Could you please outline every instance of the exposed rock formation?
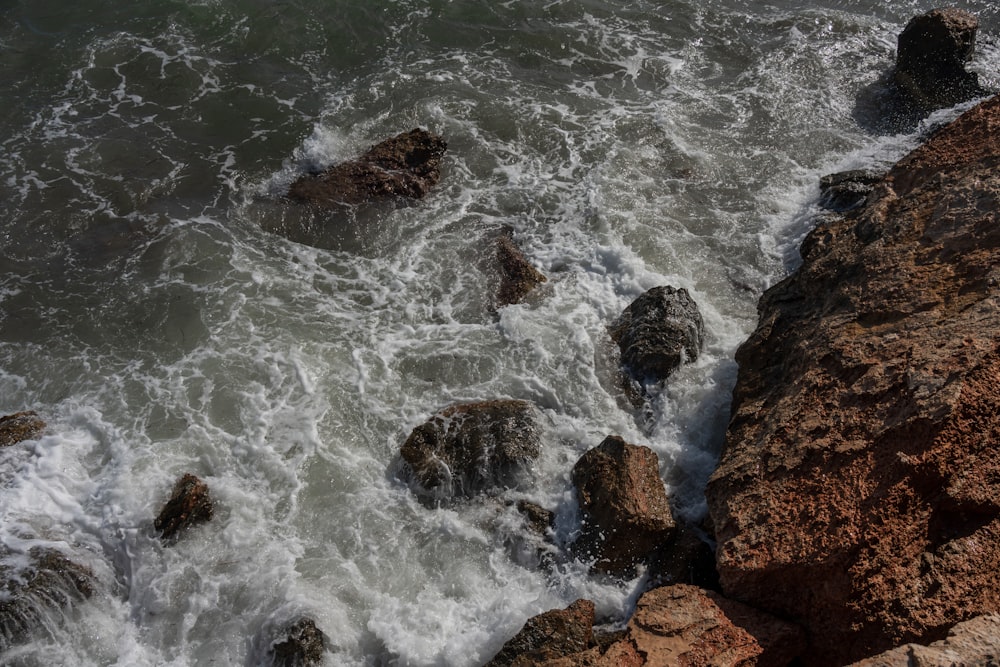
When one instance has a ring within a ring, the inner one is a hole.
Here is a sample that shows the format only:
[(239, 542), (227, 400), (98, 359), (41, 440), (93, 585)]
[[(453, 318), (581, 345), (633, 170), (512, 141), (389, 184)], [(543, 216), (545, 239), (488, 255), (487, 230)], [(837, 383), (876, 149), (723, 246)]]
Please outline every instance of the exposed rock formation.
[(601, 444), (587, 451), (574, 466), (572, 476), (583, 517), (583, 530), (573, 546), (574, 551), (595, 559), (594, 567), (607, 573), (627, 575), (661, 545), (671, 539), (675, 526), (664, 485), (659, 474), (658, 458), (650, 448), (628, 444), (618, 436), (608, 436)]
[(723, 454), (706, 492), (718, 542), (717, 561), (724, 593), (802, 624), (811, 636), (808, 664), (844, 664), (905, 642), (938, 640), (958, 621), (1000, 609), (1000, 169), (1000, 100), (993, 99), (971, 110), (898, 163), (860, 207), (817, 226), (802, 245), (803, 267), (763, 295), (758, 329), (737, 353), (740, 370)]
[(269, 652), (273, 667), (311, 667), (322, 664), (323, 660), (325, 636), (312, 619), (302, 618), (288, 627), (280, 641), (275, 641)]
[(186, 473), (175, 483), (171, 496), (157, 517), (154, 522), (154, 528), (161, 533), (161, 537), (166, 540), (171, 540), (177, 537), (180, 532), (196, 524), (209, 521), (213, 515), (213, 504), (210, 498), (207, 484), (194, 475)]
[(333, 166), (318, 174), (306, 174), (291, 184), (287, 196), (292, 200), (321, 206), (355, 205), (382, 198), (422, 198), (440, 179), (440, 162), (448, 146), (443, 138), (418, 128), (386, 140), (374, 146), (355, 160)]
[(925, 646), (917, 644), (908, 644), (871, 658), (855, 663), (849, 667), (885, 667), (994, 666), (1000, 664), (1000, 616), (990, 615), (975, 618), (957, 625), (950, 630), (946, 639)]
[(695, 360), (701, 350), (704, 328), (700, 312), (686, 290), (665, 286), (651, 289), (632, 302), (612, 324), (609, 329), (612, 339), (620, 347), (622, 363), (634, 380), (644, 385), (661, 383), (683, 363)]
[(593, 637), (592, 627), (595, 619), (595, 606), (590, 600), (581, 599), (576, 601), (564, 610), (554, 610), (543, 613), (529, 619), (518, 633), (506, 643), (501, 650), (485, 667), (532, 667), (546, 661), (580, 652), (589, 648)]
[(475, 403), (452, 405), (413, 430), (401, 449), (401, 455), (419, 486), (414, 491), (433, 499), (473, 496), (484, 491), (516, 486), (520, 474), (539, 453), (540, 449), (532, 404), (521, 400), (495, 400)]
[(495, 254), (498, 277), (498, 285), (494, 301), (495, 308), (519, 303), (537, 286), (547, 281), (546, 277), (528, 262), (523, 252), (513, 239), (513, 230), (506, 226), (495, 239)]
[(94, 575), (89, 569), (70, 560), (54, 549), (35, 547), (26, 556), (26, 562), (16, 566), (3, 561), (11, 558), (16, 562), (23, 560), (23, 556), (16, 556), (6, 549), (0, 550), (0, 656), (12, 645), (26, 641), (37, 632), (46, 630), (52, 623), (57, 622), (65, 607), (93, 595), (95, 583)]
[(0, 417), (0, 447), (6, 447), (25, 440), (35, 439), (40, 436), (46, 427), (46, 423), (33, 411), (24, 411)]
[(836, 173), (822, 177), (820, 181), (820, 206), (835, 212), (845, 212), (863, 204), (877, 183), (884, 177), (884, 173), (872, 170), (863, 169)]

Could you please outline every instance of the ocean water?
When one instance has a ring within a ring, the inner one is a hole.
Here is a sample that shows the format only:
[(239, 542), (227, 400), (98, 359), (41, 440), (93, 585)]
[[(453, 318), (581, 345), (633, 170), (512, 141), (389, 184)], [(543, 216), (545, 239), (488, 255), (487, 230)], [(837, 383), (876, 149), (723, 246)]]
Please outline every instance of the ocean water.
[[(601, 623), (623, 623), (645, 581), (602, 578), (571, 557), (546, 570), (515, 546), (523, 528), (510, 502), (527, 499), (556, 512), (555, 546), (564, 547), (580, 528), (569, 471), (581, 454), (611, 433), (654, 449), (678, 515), (696, 521), (705, 511), (702, 491), (719, 451), (737, 370), (732, 353), (755, 326), (757, 297), (797, 264), (797, 246), (815, 213), (820, 175), (850, 168), (889, 164), (918, 143), (919, 132), (886, 137), (867, 133), (853, 118), (855, 99), (892, 64), (896, 36), (909, 18), (937, 5), (926, 1), (739, 2), (732, 0), (375, 1), (0, 0), (0, 415), (34, 408), (49, 422), (42, 438), (0, 451), (0, 540), (9, 573), (33, 545), (54, 548), (94, 571), (98, 589), (89, 600), (53, 613), (28, 643), (0, 644), (0, 663), (15, 665), (259, 665), (283, 625), (305, 614), (328, 635), (327, 665), (476, 666), (489, 659), (529, 616), (585, 597), (595, 601)], [(412, 428), (449, 403), (492, 398), (524, 398), (538, 406), (543, 448), (527, 482), (494, 497), (436, 508), (419, 503), (399, 475), (398, 449)], [(367, 207), (339, 217), (289, 206), (280, 194), (302, 172), (349, 158), (384, 138), (419, 125), (445, 136), (449, 144), (440, 185), (418, 203)], [(613, 381), (607, 324), (643, 290), (663, 284), (686, 288), (698, 303), (707, 327), (704, 353), (677, 373), (646, 410), (633, 409)], [(529, 258), (550, 280), (523, 304), (488, 312), (489, 281), (480, 266), (490, 232), (508, 224)], [(216, 518), (171, 545), (161, 544), (151, 525), (177, 477), (187, 471), (205, 478), (216, 501)], [(963, 3), (982, 20), (973, 68), (986, 86), (998, 87), (1000, 13), (993, 2)]]

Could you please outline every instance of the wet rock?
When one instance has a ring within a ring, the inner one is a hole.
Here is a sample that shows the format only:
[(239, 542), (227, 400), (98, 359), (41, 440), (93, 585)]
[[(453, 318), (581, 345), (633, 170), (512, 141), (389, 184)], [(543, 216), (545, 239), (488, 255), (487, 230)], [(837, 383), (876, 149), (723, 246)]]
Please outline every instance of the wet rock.
[(531, 667), (550, 660), (584, 651), (589, 648), (593, 637), (592, 627), (595, 619), (595, 606), (590, 600), (581, 599), (576, 601), (564, 610), (552, 610), (530, 618), (518, 633), (504, 645), (501, 651), (484, 667)]
[(863, 204), (869, 194), (877, 183), (883, 178), (884, 174), (875, 170), (862, 169), (836, 173), (822, 177), (820, 181), (820, 198), (819, 203), (822, 207), (835, 212), (845, 212)]
[(281, 638), (273, 643), (269, 653), (272, 667), (312, 667), (322, 664), (325, 650), (325, 635), (317, 626), (314, 621), (308, 618), (302, 618), (288, 627)]
[(422, 198), (440, 179), (440, 163), (447, 147), (444, 139), (425, 130), (417, 128), (379, 143), (355, 160), (333, 166), (318, 174), (306, 174), (291, 184), (287, 197), (294, 201), (320, 206), (355, 205), (386, 198)]
[(12, 646), (26, 641), (60, 622), (67, 607), (92, 595), (96, 585), (95, 577), (89, 569), (72, 561), (54, 549), (35, 547), (26, 554), (16, 554), (6, 549), (0, 550), (0, 655)]
[(19, 442), (38, 438), (44, 431), (46, 424), (34, 411), (22, 411), (13, 414), (0, 417), (0, 447), (10, 446)]
[(582, 533), (573, 546), (574, 552), (595, 560), (594, 568), (610, 574), (627, 576), (656, 549), (672, 537), (675, 526), (665, 488), (659, 474), (658, 458), (650, 448), (628, 444), (620, 437), (608, 436), (602, 443), (586, 452), (573, 468), (572, 476), (583, 518)]
[(811, 641), (805, 664), (845, 664), (903, 643), (935, 641), (958, 621), (1000, 609), (1000, 402), (1000, 212), (1000, 99), (994, 98), (970, 110), (895, 165), (860, 207), (826, 223), (824, 251), (804, 253), (801, 269), (766, 292), (759, 305), (759, 327), (736, 354), (739, 368), (731, 418), (719, 464), (708, 485), (707, 498), (716, 533), (718, 567), (724, 594), (804, 625)]
[(494, 308), (498, 308), (519, 303), (534, 289), (539, 285), (547, 281), (546, 277), (528, 262), (522, 250), (516, 243), (513, 237), (513, 230), (506, 226), (499, 235), (494, 239), (496, 264), (498, 276), (498, 285), (494, 300)]
[(918, 644), (908, 644), (853, 664), (849, 667), (889, 667), (994, 666), (1000, 663), (1000, 616), (993, 614), (975, 618), (958, 624), (951, 629), (946, 638), (926, 646)]
[(540, 536), (544, 536), (554, 528), (555, 513), (534, 503), (524, 500), (519, 500), (516, 506), (519, 513), (524, 516), (530, 529)]
[(186, 473), (175, 483), (171, 496), (154, 521), (154, 528), (161, 533), (161, 537), (166, 540), (176, 539), (180, 532), (194, 525), (209, 521), (213, 515), (213, 504), (210, 498), (207, 484), (194, 475)]
[(530, 403), (520, 400), (494, 400), (449, 406), (413, 430), (401, 448), (401, 455), (417, 485), (414, 491), (425, 497), (437, 500), (459, 497), (471, 497), (483, 492), (516, 486), (521, 475), (533, 459), (537, 458), (540, 448), (534, 409)]
[(701, 349), (703, 337), (703, 322), (697, 306), (684, 288), (678, 289), (668, 286), (652, 288), (632, 302), (612, 324), (609, 329), (612, 339), (620, 347), (622, 364), (634, 380), (643, 385), (655, 384), (663, 381), (683, 363), (695, 360)]

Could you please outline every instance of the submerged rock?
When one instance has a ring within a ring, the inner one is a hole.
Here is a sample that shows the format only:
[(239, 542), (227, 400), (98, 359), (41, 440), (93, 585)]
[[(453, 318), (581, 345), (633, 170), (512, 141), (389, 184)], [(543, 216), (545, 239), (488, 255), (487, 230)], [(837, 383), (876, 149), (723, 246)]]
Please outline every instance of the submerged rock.
[(413, 430), (401, 448), (401, 455), (418, 485), (415, 490), (421, 495), (435, 499), (470, 497), (486, 491), (515, 486), (520, 475), (532, 460), (538, 456), (540, 448), (533, 407), (530, 403), (520, 400), (494, 400), (449, 406)]
[(10, 446), (19, 442), (38, 438), (44, 431), (46, 424), (34, 411), (24, 411), (0, 417), (0, 447)]
[(619, 575), (626, 575), (672, 537), (675, 526), (665, 488), (659, 474), (658, 458), (651, 449), (630, 444), (616, 436), (608, 436), (601, 444), (587, 451), (574, 466), (572, 477), (583, 518), (582, 533), (573, 546), (575, 552), (595, 560), (594, 567), (603, 572)]
[(444, 138), (418, 128), (386, 140), (372, 147), (357, 159), (333, 166), (318, 174), (306, 174), (291, 184), (288, 193), (288, 199), (319, 206), (356, 205), (379, 199), (392, 198), (422, 198), (440, 179), (440, 163), (447, 147)]
[(500, 234), (494, 240), (496, 251), (495, 255), (497, 271), (499, 275), (498, 285), (494, 300), (494, 308), (520, 303), (534, 288), (548, 280), (544, 275), (528, 262), (523, 252), (514, 240), (512, 228), (505, 227)]
[(678, 289), (668, 286), (661, 286), (649, 290), (632, 302), (612, 324), (609, 329), (613, 341), (618, 345), (621, 352), (621, 362), (634, 380), (644, 385), (662, 382), (683, 363), (695, 360), (701, 349), (704, 332), (703, 322), (697, 306), (684, 288)]
[(593, 637), (593, 625), (595, 617), (595, 605), (589, 600), (581, 599), (576, 601), (564, 610), (552, 610), (530, 618), (516, 635), (506, 643), (501, 650), (485, 667), (529, 667), (586, 650), (590, 647)]
[(0, 655), (12, 646), (29, 640), (39, 632), (44, 632), (54, 623), (58, 623), (66, 608), (92, 595), (96, 584), (95, 576), (88, 568), (72, 561), (54, 549), (35, 547), (22, 556), (5, 549), (0, 551)]
[(312, 667), (322, 664), (325, 650), (325, 636), (312, 619), (302, 618), (292, 624), (283, 632), (281, 637), (273, 643), (269, 651), (270, 663), (273, 667)]
[(161, 537), (166, 540), (175, 539), (180, 532), (194, 525), (209, 521), (212, 517), (214, 511), (207, 484), (193, 474), (185, 473), (175, 484), (171, 496), (154, 521), (154, 528), (161, 533)]
[(716, 533), (718, 569), (725, 594), (804, 625), (811, 641), (805, 664), (842, 665), (903, 643), (939, 640), (958, 621), (1000, 609), (1000, 271), (1000, 100), (996, 97), (967, 112), (895, 165), (860, 207), (824, 223), (822, 249), (803, 253), (802, 268), (763, 295), (758, 328), (736, 354), (739, 371), (724, 449), (706, 494)]

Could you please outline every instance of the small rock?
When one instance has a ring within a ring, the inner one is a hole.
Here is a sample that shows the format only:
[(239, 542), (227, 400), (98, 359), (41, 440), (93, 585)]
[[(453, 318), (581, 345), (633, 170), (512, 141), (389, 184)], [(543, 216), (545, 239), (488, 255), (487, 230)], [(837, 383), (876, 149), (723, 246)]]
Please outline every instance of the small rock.
[(527, 525), (538, 535), (544, 536), (554, 527), (555, 513), (534, 503), (524, 500), (517, 501), (517, 511), (524, 516), (527, 521)]
[(275, 641), (270, 651), (272, 667), (311, 667), (322, 664), (325, 647), (325, 636), (312, 619), (302, 618), (287, 628), (281, 641)]
[(523, 252), (513, 239), (513, 230), (506, 226), (500, 235), (495, 238), (497, 268), (499, 272), (499, 284), (495, 298), (495, 308), (519, 303), (537, 286), (547, 281), (546, 277), (528, 262)]
[(161, 533), (161, 537), (166, 540), (170, 540), (176, 537), (179, 532), (199, 523), (207, 522), (213, 515), (213, 504), (210, 498), (207, 484), (194, 475), (185, 473), (176, 483), (169, 499), (154, 522), (154, 528)]
[(0, 447), (10, 446), (19, 442), (39, 438), (47, 424), (39, 417), (35, 411), (22, 411), (6, 416), (0, 417)]
[(658, 458), (650, 448), (628, 444), (618, 436), (608, 436), (601, 444), (585, 453), (574, 467), (572, 476), (583, 517), (583, 530), (572, 548), (578, 553), (596, 560), (594, 565), (598, 570), (615, 575), (629, 575), (635, 566), (672, 537), (675, 526), (665, 488), (659, 474)]
[(592, 628), (595, 617), (595, 605), (589, 600), (581, 599), (576, 601), (564, 610), (552, 610), (530, 618), (518, 633), (504, 645), (501, 651), (484, 667), (531, 667), (545, 661), (558, 658), (587, 650), (590, 646), (593, 636)]

